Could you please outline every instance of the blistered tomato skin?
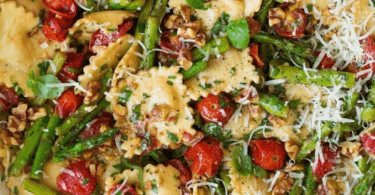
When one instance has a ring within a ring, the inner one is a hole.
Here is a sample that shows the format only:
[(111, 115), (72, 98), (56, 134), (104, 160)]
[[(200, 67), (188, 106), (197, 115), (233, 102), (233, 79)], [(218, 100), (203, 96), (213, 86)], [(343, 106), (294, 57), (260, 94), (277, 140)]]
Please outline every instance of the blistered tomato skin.
[(76, 94), (75, 93), (73, 88), (68, 88), (70, 89), (65, 90), (62, 94), (57, 100), (57, 104), (55, 108), (55, 112), (57, 115), (58, 113), (61, 118), (65, 118), (70, 116), (71, 114), (75, 112), (82, 103), (83, 99), (83, 96)]
[(84, 161), (72, 161), (57, 178), (57, 183), (58, 189), (62, 192), (74, 195), (89, 195), (93, 193), (96, 187), (97, 182), (96, 178), (92, 175), (91, 174), (88, 165), (87, 167)]
[(166, 163), (166, 166), (170, 165), (174, 167), (175, 168), (181, 172), (180, 176), (178, 177), (181, 183), (181, 185), (185, 185), (186, 183), (192, 179), (192, 175), (191, 172), (188, 167), (185, 166), (180, 160), (176, 159), (172, 159)]
[(64, 41), (67, 36), (68, 32), (68, 28), (72, 27), (73, 21), (70, 19), (62, 18), (51, 12), (49, 12), (43, 25), (42, 30), (42, 31), (44, 35), (48, 40), (52, 40), (60, 42)]
[(210, 178), (216, 175), (218, 171), (220, 163), (223, 157), (223, 152), (220, 146), (219, 142), (211, 138), (205, 138), (199, 142), (195, 145), (187, 149), (184, 154), (185, 158), (188, 163), (193, 174), (200, 176), (204, 175), (209, 178)]
[(254, 140), (250, 141), (251, 157), (253, 158), (253, 162), (257, 165), (267, 170), (271, 171), (283, 168), (285, 164), (287, 154), (284, 147), (284, 143), (280, 141), (273, 139), (261, 139), (257, 140)]
[(364, 133), (361, 137), (361, 140), (363, 148), (366, 150), (370, 153), (375, 155), (375, 132), (366, 132), (368, 133)]
[(196, 105), (199, 112), (203, 119), (208, 122), (214, 122), (221, 123), (221, 125), (225, 125), (229, 120), (233, 114), (235, 110), (234, 103), (230, 98), (223, 94), (215, 95), (211, 94), (204, 98), (203, 97), (201, 101), (198, 101)]
[[(110, 189), (108, 194), (113, 195), (111, 194), (115, 194), (117, 195), (117, 193), (121, 194), (122, 195), (137, 195), (137, 194), (133, 187), (129, 185), (126, 185), (126, 184), (122, 186), (122, 184), (117, 184)], [(119, 189), (120, 188), (122, 189)]]
[(17, 105), (19, 102), (19, 98), (16, 92), (13, 88), (6, 87), (5, 85), (0, 85), (0, 112), (9, 110), (12, 106)]
[(50, 11), (64, 18), (71, 19), (75, 17), (77, 13), (77, 6), (74, 1), (75, 0), (43, 0), (43, 2)]
[(58, 75), (59, 80), (65, 83), (71, 80), (77, 81), (78, 77), (81, 74), (79, 73), (72, 72), (72, 70), (75, 70), (79, 72), (83, 65), (84, 55), (80, 53), (71, 52), (67, 52), (69, 53), (66, 53), (67, 57), (67, 59), (63, 66), (62, 67)]
[(258, 44), (256, 44), (252, 43), (250, 46), (250, 54), (253, 59), (254, 59), (255, 65), (259, 66), (257, 67), (262, 67), (264, 66), (264, 62), (261, 59), (259, 55), (259, 48)]
[(337, 160), (341, 158), (340, 157), (339, 155), (341, 150), (339, 147), (334, 147), (336, 146), (331, 147), (328, 145), (325, 146), (323, 146), (322, 150), (324, 161), (323, 163), (321, 159), (318, 159), (320, 160), (315, 159), (312, 166), (313, 166), (313, 174), (316, 178), (318, 181), (327, 173), (333, 170), (335, 167), (337, 163)]
[(80, 139), (85, 139), (96, 136), (100, 134), (100, 128), (103, 126), (109, 127), (109, 128), (113, 127), (114, 121), (112, 114), (108, 113), (109, 112), (105, 112), (93, 119), (93, 123), (79, 135)]

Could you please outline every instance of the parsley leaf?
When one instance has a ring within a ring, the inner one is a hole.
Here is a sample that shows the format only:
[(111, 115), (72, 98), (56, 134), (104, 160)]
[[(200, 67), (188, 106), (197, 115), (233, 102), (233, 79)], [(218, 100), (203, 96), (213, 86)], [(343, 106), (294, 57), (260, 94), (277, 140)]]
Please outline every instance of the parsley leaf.
[(179, 139), (178, 138), (176, 135), (168, 131), (166, 131), (169, 138), (172, 142), (178, 142)]
[(131, 94), (132, 96), (132, 91), (128, 90), (126, 86), (125, 88), (124, 88), (119, 92), (124, 96), (120, 96), (118, 99), (119, 103), (123, 106), (125, 106), (125, 104), (128, 100), (129, 101)]
[(227, 35), (230, 42), (233, 46), (239, 49), (243, 49), (247, 47), (250, 41), (250, 36), (249, 27), (247, 22), (245, 18), (242, 18), (237, 21), (231, 21), (228, 23), (227, 30)]
[(225, 13), (222, 13), (222, 14), (218, 20), (214, 25), (211, 30), (212, 37), (219, 36), (220, 32), (221, 32), (225, 33), (227, 29), (227, 25), (229, 20), (230, 15)]
[(36, 77), (33, 71), (29, 72), (29, 77), (27, 83), (27, 87), (30, 88), (35, 95), (41, 98), (48, 98), (53, 99), (59, 97), (63, 93), (64, 89), (64, 87), (54, 86), (47, 86), (50, 84), (61, 84), (61, 83), (57, 77), (53, 75), (49, 74), (43, 75), (45, 76)]

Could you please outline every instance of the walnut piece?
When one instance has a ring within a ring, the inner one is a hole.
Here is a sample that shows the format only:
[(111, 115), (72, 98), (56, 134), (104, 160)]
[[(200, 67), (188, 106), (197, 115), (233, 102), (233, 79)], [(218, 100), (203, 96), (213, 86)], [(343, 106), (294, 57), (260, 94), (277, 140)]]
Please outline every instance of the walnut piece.
[(88, 83), (88, 88), (86, 96), (85, 95), (84, 102), (85, 104), (89, 104), (93, 102), (98, 99), (99, 95), (98, 91), (101, 86), (101, 82), (97, 81), (93, 81)]
[(177, 8), (179, 8), (182, 18), (187, 22), (190, 22), (190, 18), (192, 14), (192, 10), (193, 11), (191, 7), (189, 6), (183, 5), (181, 5)]
[(164, 26), (168, 29), (177, 29), (183, 22), (183, 18), (182, 20), (181, 16), (177, 15), (173, 14), (175, 15), (171, 15), (167, 17), (164, 21)]
[(340, 190), (339, 191), (339, 187), (336, 181), (334, 180), (328, 180), (325, 185), (322, 184), (318, 186), (317, 193), (319, 195), (334, 195), (339, 194)]
[(355, 157), (359, 156), (360, 151), (363, 149), (360, 142), (355, 142), (345, 141), (340, 144), (341, 146), (341, 154), (342, 154), (351, 159), (355, 158)]
[(279, 117), (269, 114), (267, 120), (268, 118), (268, 120), (272, 125), (273, 126), (277, 128), (280, 128), (286, 124), (286, 120), (283, 118)]
[(27, 114), (26, 113), (26, 112), (28, 105), (24, 103), (18, 103), (20, 104), (16, 107), (12, 108), (11, 113), (12, 111), (12, 115), (13, 115), (22, 121), (26, 121)]
[[(280, 174), (272, 190), (272, 195), (282, 195), (287, 194), (287, 192), (291, 190), (294, 182), (293, 178), (290, 177), (283, 172), (280, 172)], [(273, 174), (272, 178), (274, 176)]]
[(165, 121), (167, 120), (170, 113), (172, 109), (169, 105), (165, 104), (164, 104), (156, 106), (154, 109), (152, 109), (149, 116), (151, 121), (156, 121), (154, 122), (161, 121)]
[(252, 119), (258, 118), (262, 114), (263, 110), (260, 105), (249, 104), (247, 107), (251, 118)]
[(26, 121), (21, 121), (20, 119), (13, 115), (10, 115), (8, 118), (8, 127), (7, 125), (8, 130), (12, 132), (23, 131), (25, 129), (26, 125)]
[(286, 172), (302, 171), (304, 170), (304, 167), (300, 164), (293, 164), (287, 163), (287, 165), (284, 170)]
[(182, 49), (181, 51), (180, 49), (179, 55), (177, 59), (178, 64), (181, 65), (184, 70), (188, 70), (193, 64), (193, 57), (191, 51), (188, 49)]
[[(12, 146), (10, 145), (19, 146), (21, 143), (21, 136), (20, 136), (17, 134), (13, 134), (9, 132), (9, 131), (5, 129), (1, 129), (0, 132), (0, 136), (4, 143), (7, 145)], [(18, 136), (15, 136), (16, 135)]]
[(45, 116), (46, 116), (47, 113), (45, 108), (43, 107), (32, 107), (27, 110), (27, 115), (29, 120), (36, 120)]
[(298, 145), (292, 141), (287, 141), (285, 144), (285, 149), (288, 155), (292, 160), (296, 160), (298, 155), (299, 149)]
[(183, 24), (178, 28), (177, 33), (178, 36), (181, 37), (188, 39), (192, 39), (196, 38), (197, 33), (199, 30), (200, 26), (200, 22), (198, 21), (193, 21), (195, 22), (190, 22)]

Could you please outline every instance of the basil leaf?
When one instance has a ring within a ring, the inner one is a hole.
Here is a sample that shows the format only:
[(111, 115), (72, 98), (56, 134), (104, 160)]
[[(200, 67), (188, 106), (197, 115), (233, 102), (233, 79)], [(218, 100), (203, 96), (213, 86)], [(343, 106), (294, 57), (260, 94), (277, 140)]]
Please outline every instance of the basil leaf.
[(187, 4), (191, 7), (195, 9), (207, 10), (208, 8), (204, 5), (206, 1), (204, 0), (186, 0)]
[(242, 18), (237, 21), (231, 21), (228, 23), (227, 30), (227, 35), (230, 42), (233, 46), (239, 49), (243, 49), (247, 47), (250, 41), (250, 34), (248, 24), (245, 18)]
[(232, 159), (232, 164), (234, 168), (235, 171), (240, 175), (246, 176), (252, 174), (253, 172), (253, 166), (252, 161), (250, 156), (246, 154), (244, 154), (243, 148), (239, 146), (237, 146), (233, 149), (231, 157)]
[(53, 99), (59, 97), (63, 93), (64, 89), (64, 87), (50, 86), (47, 85), (50, 84), (59, 84), (61, 83), (57, 77), (53, 75), (49, 74), (42, 76), (38, 77), (34, 77), (36, 76), (32, 70), (29, 74), (29, 77), (27, 83), (27, 87), (30, 88), (35, 95), (41, 98), (48, 98)]

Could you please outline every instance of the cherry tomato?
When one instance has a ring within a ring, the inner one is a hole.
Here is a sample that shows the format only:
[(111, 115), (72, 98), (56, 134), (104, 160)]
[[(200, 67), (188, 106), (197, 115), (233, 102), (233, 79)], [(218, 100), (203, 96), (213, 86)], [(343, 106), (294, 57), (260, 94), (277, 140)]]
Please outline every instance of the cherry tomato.
[(75, 0), (43, 0), (43, 3), (47, 6), (50, 11), (65, 18), (70, 19), (74, 18), (76, 16), (77, 12), (77, 6), (74, 1)]
[(224, 94), (215, 95), (211, 94), (197, 102), (197, 108), (200, 114), (205, 121), (212, 122), (218, 122), (223, 124), (221, 125), (225, 125), (229, 120), (233, 114), (235, 110), (233, 101)]
[(96, 187), (97, 182), (96, 178), (92, 175), (88, 166), (86, 166), (84, 161), (71, 161), (68, 166), (64, 169), (65, 171), (60, 174), (57, 178), (57, 183), (58, 189), (62, 192), (75, 195), (89, 195), (93, 193)]
[(170, 165), (174, 167), (175, 168), (180, 171), (181, 175), (178, 177), (181, 183), (181, 185), (185, 185), (186, 183), (192, 179), (192, 175), (190, 170), (179, 160), (177, 159), (172, 159), (166, 163), (166, 166)]
[(91, 137), (96, 136), (100, 134), (100, 129), (102, 126), (113, 127), (114, 121), (112, 114), (105, 112), (93, 119), (93, 123), (79, 135), (80, 139), (86, 139)]
[(218, 171), (220, 163), (223, 157), (223, 152), (220, 146), (220, 142), (217, 141), (211, 138), (205, 138), (199, 142), (195, 145), (187, 149), (184, 154), (185, 158), (189, 165), (192, 172), (197, 175), (200, 176), (204, 175), (210, 178), (216, 175)]
[(65, 90), (62, 94), (57, 100), (57, 104), (55, 108), (55, 113), (59, 114), (61, 118), (65, 118), (70, 116), (71, 114), (75, 112), (77, 108), (81, 105), (83, 100), (83, 96), (76, 94), (75, 93), (73, 88), (68, 88), (70, 89)]
[(327, 145), (325, 146), (323, 146), (322, 150), (324, 161), (323, 163), (321, 160), (322, 159), (315, 159), (313, 165), (313, 173), (317, 180), (319, 180), (327, 173), (333, 170), (335, 166), (338, 163), (336, 163), (340, 156), (339, 157), (340, 151), (341, 149), (338, 147), (331, 147)]
[(83, 64), (84, 55), (80, 53), (71, 52), (67, 52), (69, 53), (66, 53), (67, 57), (67, 59), (63, 66), (62, 67), (58, 75), (59, 80), (65, 83), (69, 81), (70, 79), (76, 81), (77, 81), (78, 77), (80, 74), (80, 69), (82, 68)]
[(256, 44), (252, 43), (250, 46), (250, 54), (251, 56), (254, 60), (255, 65), (259, 67), (263, 67), (264, 66), (264, 62), (261, 59), (259, 55), (259, 48), (258, 44)]
[[(375, 44), (371, 36), (370, 36), (365, 39), (361, 41), (362, 46), (365, 54), (363, 57), (363, 61), (366, 63), (371, 60), (375, 58)], [(375, 70), (375, 63), (371, 63), (359, 68), (357, 72), (364, 70), (372, 69), (373, 73)], [(361, 75), (360, 78), (364, 78), (367, 77), (368, 74), (363, 74), (365, 75)]]
[[(110, 189), (108, 194), (111, 195), (115, 193), (116, 192), (117, 192), (116, 195), (118, 194), (125, 195), (137, 195), (137, 194), (133, 187), (129, 185), (126, 185), (126, 184), (122, 186), (122, 184), (117, 184)], [(120, 188), (122, 189), (119, 189)]]
[(282, 36), (288, 38), (300, 38), (304, 36), (304, 32), (307, 24), (307, 16), (303, 9), (294, 9), (290, 6), (286, 4), (282, 4), (277, 8), (271, 9), (270, 12), (269, 16), (269, 20), (273, 20), (280, 21), (272, 25), (276, 32)]
[(179, 55), (180, 50), (183, 49), (183, 43), (180, 41), (178, 36), (176, 35), (171, 35), (173, 34), (169, 31), (166, 31), (162, 33), (160, 37), (160, 48), (166, 53), (162, 53), (172, 57), (177, 58)]
[(9, 110), (12, 106), (17, 105), (19, 102), (19, 98), (16, 92), (13, 88), (6, 87), (5, 85), (0, 85), (0, 110), (1, 112)]
[(261, 139), (257, 140), (254, 140), (250, 141), (250, 143), (251, 155), (255, 164), (258, 165), (263, 168), (270, 171), (280, 169), (285, 166), (284, 165), (286, 160), (286, 156), (287, 154), (284, 147), (284, 143), (280, 141), (273, 139)]
[(59, 17), (53, 13), (49, 12), (43, 25), (42, 31), (44, 35), (48, 40), (52, 40), (60, 42), (64, 41), (67, 36), (68, 32), (68, 28), (72, 27), (73, 22), (71, 19), (67, 19)]
[(361, 141), (364, 148), (365, 149), (370, 153), (373, 154), (375, 154), (375, 132), (366, 132), (368, 133), (364, 133), (361, 137)]
[(124, 23), (118, 26), (118, 30), (112, 33), (106, 34), (101, 30), (100, 29), (98, 30), (92, 35), (89, 46), (89, 50), (92, 51), (92, 48), (95, 46), (106, 46), (110, 43), (117, 40), (119, 38), (123, 36), (131, 29), (133, 25), (133, 21), (125, 21)]

